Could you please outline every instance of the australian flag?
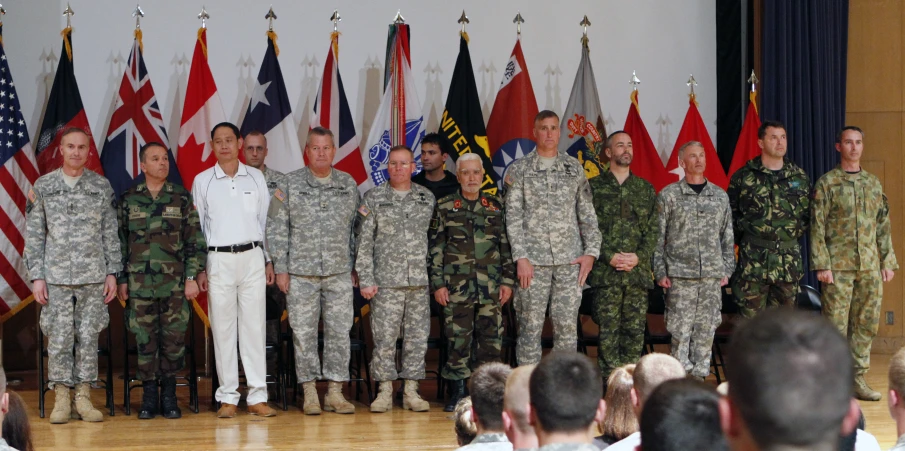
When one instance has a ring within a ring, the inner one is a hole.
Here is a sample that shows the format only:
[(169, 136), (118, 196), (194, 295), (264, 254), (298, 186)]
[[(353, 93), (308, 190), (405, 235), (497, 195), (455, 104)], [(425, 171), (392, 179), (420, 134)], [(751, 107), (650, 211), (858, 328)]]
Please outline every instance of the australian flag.
[[(100, 157), (104, 172), (118, 197), (134, 184), (145, 180), (140, 166), (139, 150), (146, 143), (157, 142), (168, 148), (167, 136), (161, 112), (142, 55), (141, 42), (137, 37), (133, 42), (128, 65), (123, 76), (116, 100), (107, 135)], [(172, 150), (167, 149), (170, 162), (168, 180), (178, 184), (182, 183)]]
[(270, 168), (286, 173), (302, 168), (304, 164), (291, 107), (277, 56), (277, 49), (274, 41), (276, 37), (275, 33), (268, 33), (268, 44), (243, 123), (240, 128), (243, 137), (253, 130), (263, 133), (267, 139), (268, 154), (264, 163)]

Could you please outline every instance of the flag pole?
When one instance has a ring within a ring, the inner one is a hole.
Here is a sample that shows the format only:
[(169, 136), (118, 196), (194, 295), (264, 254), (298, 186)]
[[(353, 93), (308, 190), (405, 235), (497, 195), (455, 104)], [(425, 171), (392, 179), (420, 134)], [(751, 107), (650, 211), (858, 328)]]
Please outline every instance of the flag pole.
[(697, 83), (692, 73), (690, 76), (686, 84), (690, 88), (689, 99), (697, 105), (696, 96), (695, 92), (694, 91), (696, 85), (697, 87)]
[(338, 30), (338, 23), (342, 20), (340, 15), (336, 9), (335, 9), (329, 20), (333, 23), (333, 31), (331, 34), (331, 44), (333, 49), (334, 57), (338, 62), (338, 38), (340, 34)]
[(747, 81), (750, 85), (749, 101), (753, 104), (756, 112), (757, 112), (757, 107), (756, 98), (757, 92), (756, 85), (759, 81), (753, 69), (752, 68), (751, 74)]
[(273, 21), (278, 18), (274, 11), (271, 4), (269, 12), (263, 17), (268, 20), (268, 30), (266, 34), (272, 42), (274, 47), (275, 54), (278, 56), (279, 54), (279, 48), (277, 44), (277, 34), (273, 30)]
[(522, 15), (521, 16), (520, 11), (518, 11), (517, 14), (513, 20), (513, 21), (517, 26), (517, 35), (519, 39), (521, 34), (521, 30), (520, 28), (521, 24), (525, 22)]
[(578, 24), (583, 27), (583, 35), (581, 39), (582, 45), (587, 48), (589, 40), (587, 33), (589, 25), (591, 27), (591, 23), (589, 20), (587, 15), (584, 15), (583, 20)]

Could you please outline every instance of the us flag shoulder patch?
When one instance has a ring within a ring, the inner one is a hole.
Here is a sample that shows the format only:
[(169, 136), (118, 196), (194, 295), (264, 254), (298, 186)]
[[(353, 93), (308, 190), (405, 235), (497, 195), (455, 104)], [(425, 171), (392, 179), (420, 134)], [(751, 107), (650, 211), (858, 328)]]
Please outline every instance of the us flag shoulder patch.
[(370, 212), (366, 205), (362, 204), (358, 210), (358, 211), (361, 215), (366, 217)]
[(36, 195), (33, 189), (34, 188), (30, 188), (28, 193), (27, 195), (30, 202), (33, 203), (36, 201)]
[(274, 193), (274, 197), (276, 197), (279, 201), (284, 202), (285, 202), (286, 196), (284, 192), (280, 189), (278, 187)]

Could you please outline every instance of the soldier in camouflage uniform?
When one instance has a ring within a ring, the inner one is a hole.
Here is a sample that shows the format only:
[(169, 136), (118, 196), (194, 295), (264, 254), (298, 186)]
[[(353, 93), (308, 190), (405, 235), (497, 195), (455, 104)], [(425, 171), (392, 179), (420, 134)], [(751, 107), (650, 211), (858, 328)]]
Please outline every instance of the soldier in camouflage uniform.
[[(309, 132), (305, 151), (310, 165), (285, 176), (284, 191), (280, 190), (273, 195), (267, 223), (267, 237), (277, 276), (277, 286), (288, 294), (289, 321), (293, 331), (296, 371), (304, 391), (303, 413), (310, 415), (321, 414), (321, 408), (315, 384), (317, 379), (325, 378), (330, 381), (323, 409), (340, 413), (354, 413), (354, 406), (342, 396), (342, 382), (349, 379), (350, 340), (349, 335), (353, 320), (353, 269), (355, 247), (353, 229), (359, 198), (356, 182), (349, 174), (331, 168), (336, 152), (332, 131), (317, 126)], [(323, 372), (318, 355), (318, 322), (323, 316), (324, 346)]]
[[(116, 297), (116, 273), (122, 270), (114, 194), (107, 179), (84, 167), (88, 159), (90, 137), (83, 129), (71, 128), (63, 132), (59, 150), (63, 156), (63, 164), (61, 168), (40, 177), (29, 192), (26, 213), (27, 230), (24, 256), (33, 284), (33, 294), (36, 301), (43, 306), (40, 317), (40, 327), (48, 338), (49, 387), (56, 392), (55, 403), (49, 422), (56, 424), (69, 422), (70, 416), (97, 423), (103, 420), (102, 414), (91, 405), (89, 388), (98, 378), (97, 342), (99, 333), (107, 326), (109, 317), (106, 305)], [(76, 389), (75, 399), (71, 404), (69, 391), (74, 385)]]
[(860, 161), (863, 151), (863, 133), (859, 127), (847, 126), (837, 136), (836, 149), (841, 153), (841, 164), (817, 180), (812, 198), (811, 225), (811, 270), (817, 271), (817, 278), (822, 284), (822, 311), (848, 339), (855, 364), (854, 390), (856, 397), (863, 400), (878, 401), (882, 396), (867, 385), (864, 375), (869, 369), (871, 344), (878, 331), (883, 290), (881, 283), (891, 281), (898, 266), (892, 244), (888, 202), (879, 179), (861, 168)]
[(660, 286), (667, 290), (666, 327), (672, 336), (671, 353), (684, 367), (686, 371), (699, 378), (709, 375), (712, 342), (715, 331), (721, 322), (721, 287), (726, 285), (735, 265), (731, 211), (726, 193), (722, 189), (706, 180), (703, 175), (706, 165), (704, 148), (699, 142), (691, 141), (682, 145), (679, 150), (680, 166), (685, 170), (685, 179), (668, 185), (659, 194), (657, 201), (659, 216), (659, 236), (653, 262), (653, 272)]
[(537, 363), (542, 358), (541, 336), (548, 304), (550, 309), (554, 335), (554, 350), (576, 351), (576, 323), (583, 285), (600, 251), (601, 240), (589, 185), (584, 170), (575, 158), (558, 152), (560, 132), (558, 115), (545, 109), (537, 115), (534, 122), (534, 133), (537, 143), (537, 150), (512, 163), (505, 175), (505, 216), (512, 257), (516, 263), (520, 289), (514, 305), (518, 319), (518, 333), (517, 360), (520, 365)]
[(784, 159), (786, 152), (786, 131), (783, 123), (765, 120), (758, 132), (762, 156), (749, 161), (732, 176), (727, 192), (732, 210), (735, 242), (739, 247), (739, 260), (730, 285), (739, 304), (741, 316), (749, 318), (766, 307), (793, 306), (799, 289), (799, 282), (803, 274), (799, 240), (807, 231), (810, 215), (809, 202), (810, 182), (805, 172), (791, 161)]
[[(403, 408), (415, 411), (429, 411), (429, 404), (418, 395), (418, 381), (424, 378), (426, 347), (430, 324), (428, 300), (428, 230), (435, 203), (434, 197), (426, 188), (411, 182), (411, 175), (416, 168), (412, 151), (406, 146), (394, 146), (389, 153), (388, 169), (390, 181), (367, 192), (358, 211), (358, 246), (355, 266), (359, 277), (362, 296), (371, 300), (371, 324), (374, 346), (371, 368), (373, 378), (380, 382), (378, 395), (370, 407), (371, 412), (386, 412), (392, 408), (392, 382), (400, 377), (404, 380)], [(395, 363), (396, 345), (401, 323), (403, 336), (402, 353), (402, 371), (397, 373)]]
[(143, 398), (138, 419), (153, 419), (158, 410), (158, 377), (160, 381), (163, 413), (166, 418), (180, 418), (181, 414), (176, 398), (176, 374), (185, 367), (185, 336), (190, 315), (188, 299), (194, 299), (200, 292), (196, 276), (204, 272), (207, 250), (198, 215), (190, 193), (183, 187), (167, 181), (169, 162), (166, 147), (159, 143), (148, 143), (140, 148), (139, 157), (146, 180), (124, 191), (119, 208), (119, 234), (124, 271), (118, 277), (120, 299), (129, 301), (126, 312), (128, 328), (134, 333), (137, 347), (137, 378), (143, 381)]
[[(514, 270), (504, 223), (501, 202), (497, 197), (479, 192), (485, 175), (479, 155), (470, 153), (460, 157), (457, 162), (457, 174), (462, 192), (447, 196), (438, 201), (430, 227), (431, 245), (430, 285), (436, 300), (444, 309), (445, 329), (448, 342), (448, 359), (441, 372), (442, 377), (451, 381), (451, 396), (443, 411), (452, 412), (459, 400), (467, 395), (465, 380), (470, 377), (473, 369), (485, 363), (500, 361), (502, 340), (502, 306), (510, 299), (514, 282)], [(474, 340), (476, 351), (472, 359), (472, 344)]]
[[(268, 154), (267, 140), (265, 135), (260, 131), (254, 130), (247, 133), (244, 138), (243, 151), (246, 165), (259, 169), (264, 176), (269, 194), (272, 197), (278, 188), (284, 193), (286, 192), (285, 183), (286, 174), (275, 170), (266, 166), (265, 161)], [(266, 343), (275, 343), (279, 342), (280, 321), (286, 305), (286, 293), (280, 290), (274, 282), (274, 265), (268, 262), (265, 266), (265, 272), (268, 282), (266, 289)], [(267, 352), (267, 363), (268, 373), (273, 373), (276, 368), (276, 352)]]
[(650, 183), (630, 172), (633, 153), (631, 137), (625, 131), (616, 131), (607, 138), (605, 152), (610, 162), (609, 171), (589, 180), (602, 239), (600, 259), (596, 261), (588, 280), (589, 285), (594, 289), (594, 318), (599, 327), (599, 344), (597, 358), (602, 374), (609, 375), (614, 369), (626, 364), (635, 363), (641, 357), (648, 299), (648, 290), (653, 287), (651, 261), (658, 236), (658, 221), (655, 190)]

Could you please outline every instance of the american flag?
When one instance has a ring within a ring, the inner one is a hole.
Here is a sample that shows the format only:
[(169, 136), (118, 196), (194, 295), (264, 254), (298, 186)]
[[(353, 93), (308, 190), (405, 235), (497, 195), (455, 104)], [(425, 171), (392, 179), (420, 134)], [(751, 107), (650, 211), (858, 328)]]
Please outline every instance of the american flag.
[(22, 257), (24, 247), (26, 230), (25, 209), (28, 195), (39, 174), (15, 87), (9, 68), (6, 55), (0, 38), (0, 231), (0, 313), (0, 322), (4, 321), (26, 305), (33, 299), (26, 265)]
[[(140, 40), (136, 38), (133, 43), (128, 65), (123, 76), (116, 99), (101, 157), (104, 173), (109, 180), (118, 197), (136, 182), (143, 179), (140, 167), (139, 152), (141, 146), (150, 142), (157, 142), (167, 147), (167, 137), (161, 112), (159, 108), (149, 75), (143, 60)], [(170, 159), (170, 172), (168, 178), (171, 182), (182, 183), (172, 153), (168, 151)]]

